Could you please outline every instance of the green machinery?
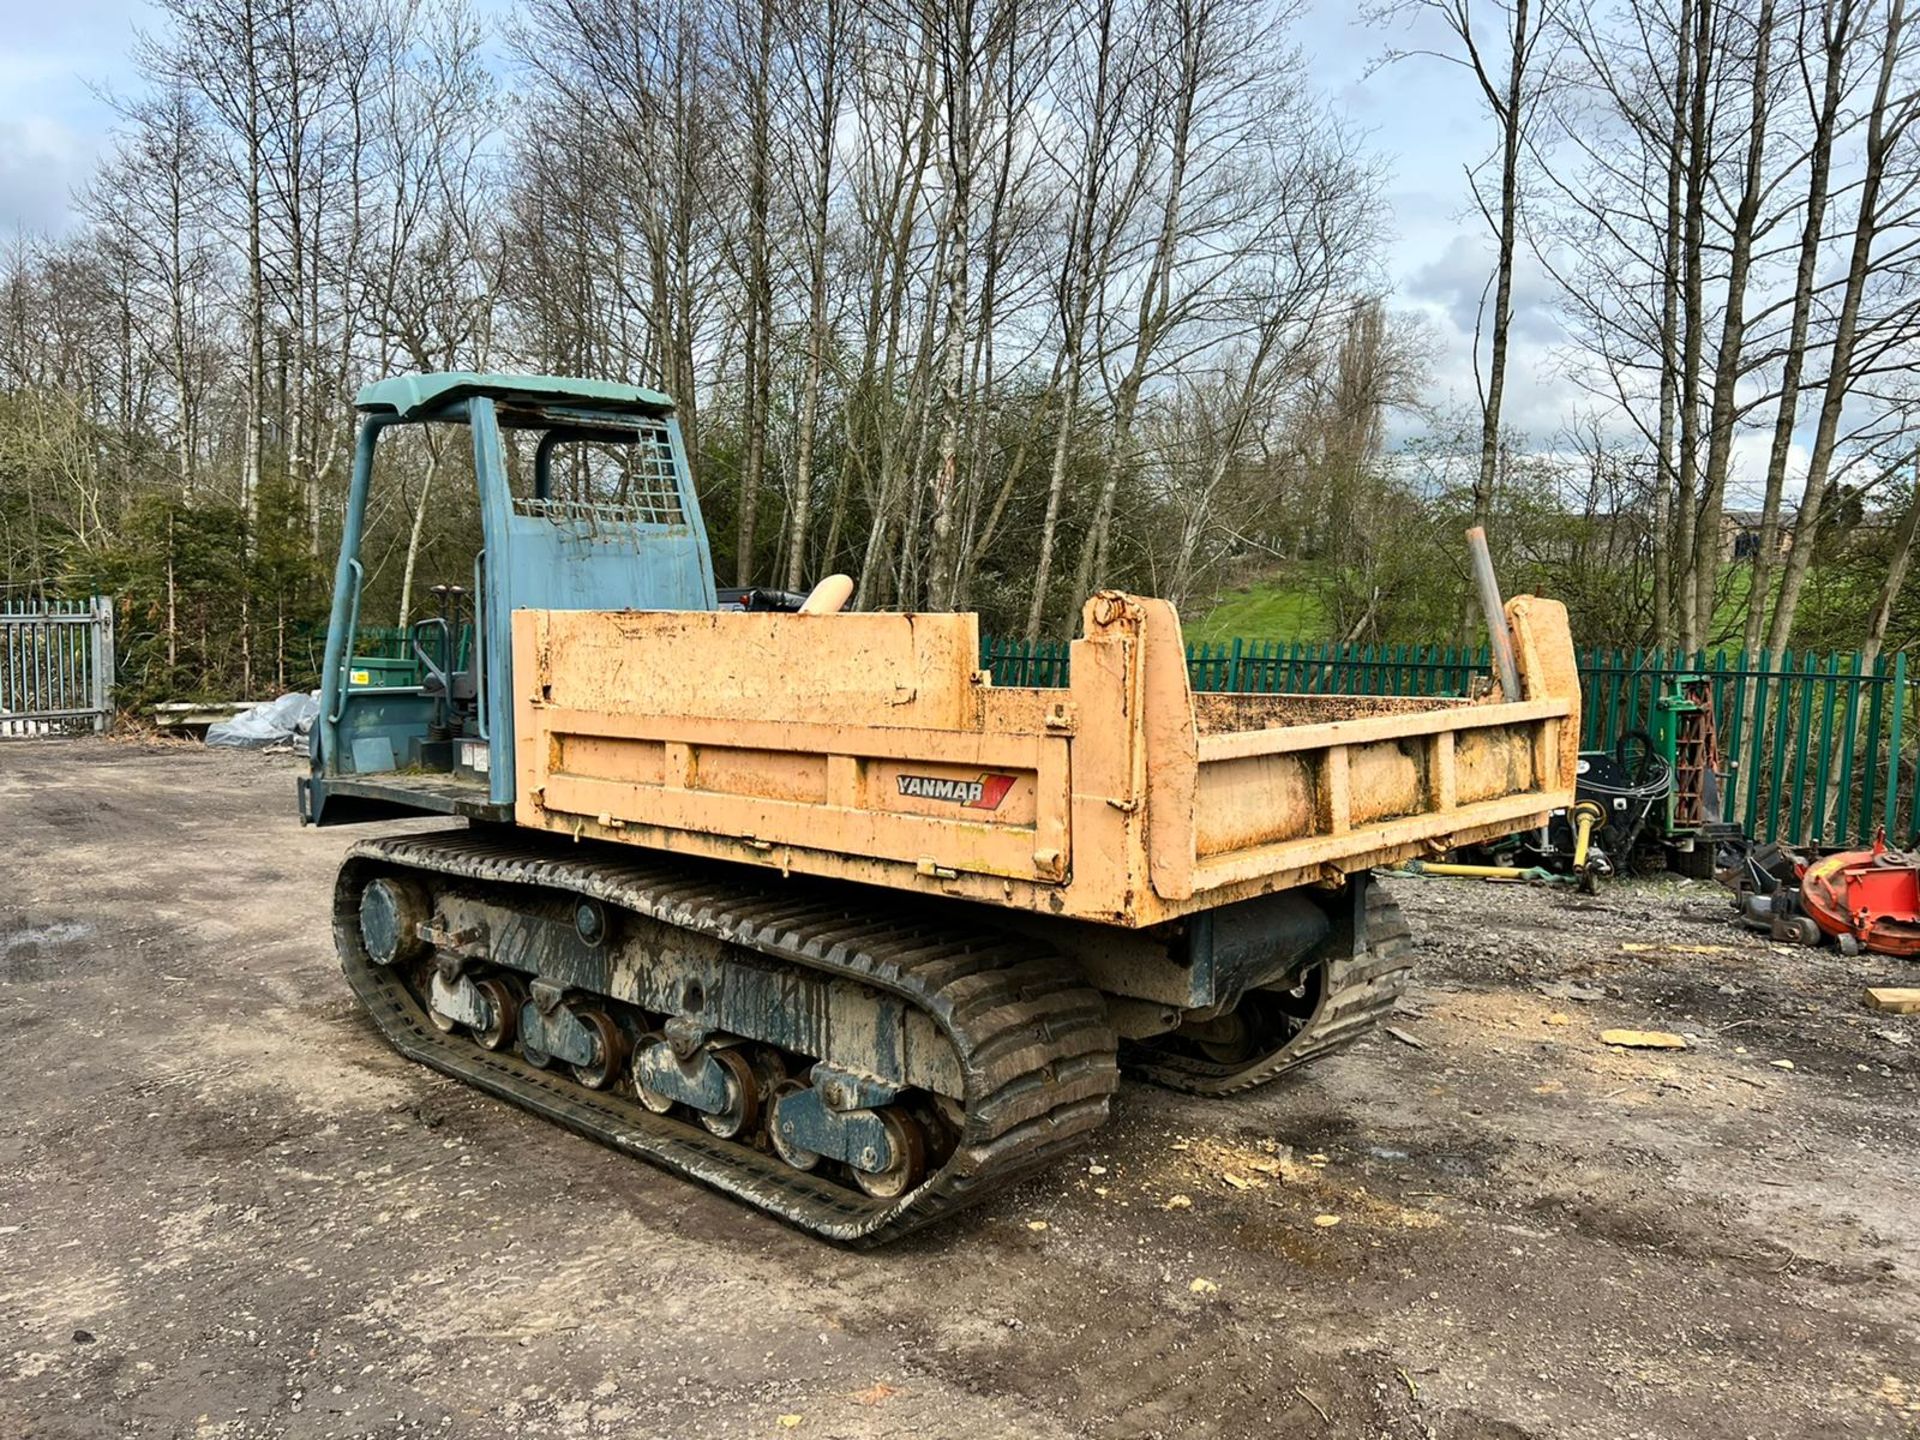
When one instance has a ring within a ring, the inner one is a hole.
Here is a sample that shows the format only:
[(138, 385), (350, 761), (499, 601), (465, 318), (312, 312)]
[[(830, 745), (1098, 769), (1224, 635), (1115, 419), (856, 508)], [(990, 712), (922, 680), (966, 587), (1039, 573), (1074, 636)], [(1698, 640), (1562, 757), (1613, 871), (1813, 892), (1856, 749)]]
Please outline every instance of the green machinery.
[(1734, 829), (1721, 822), (1723, 775), (1709, 677), (1682, 673), (1665, 679), (1652, 704), (1649, 728), (1626, 733), (1612, 749), (1581, 753), (1576, 803), (1540, 829), (1474, 848), (1455, 861), (1409, 863), (1408, 873), (1553, 884), (1575, 884), (1591, 894), (1602, 880), (1626, 867), (1641, 871), (1670, 870), (1694, 878), (1712, 878), (1717, 847)]

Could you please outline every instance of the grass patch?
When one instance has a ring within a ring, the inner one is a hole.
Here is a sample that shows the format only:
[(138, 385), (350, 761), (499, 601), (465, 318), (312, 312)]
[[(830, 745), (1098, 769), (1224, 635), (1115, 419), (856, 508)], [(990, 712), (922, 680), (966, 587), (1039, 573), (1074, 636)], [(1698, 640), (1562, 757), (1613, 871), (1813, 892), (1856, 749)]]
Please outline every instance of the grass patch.
[(1219, 643), (1237, 638), (1256, 640), (1325, 640), (1328, 622), (1316, 596), (1308, 586), (1281, 573), (1222, 592), (1212, 609), (1184, 621), (1185, 638), (1191, 642)]

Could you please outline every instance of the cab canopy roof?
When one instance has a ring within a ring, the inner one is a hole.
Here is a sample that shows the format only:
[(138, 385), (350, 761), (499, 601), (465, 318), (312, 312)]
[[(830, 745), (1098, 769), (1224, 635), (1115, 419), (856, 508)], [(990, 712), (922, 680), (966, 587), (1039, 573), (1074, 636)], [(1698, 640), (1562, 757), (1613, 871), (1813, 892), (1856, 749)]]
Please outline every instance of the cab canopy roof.
[(660, 418), (672, 414), (673, 403), (669, 396), (649, 389), (604, 381), (549, 376), (462, 372), (445, 372), (396, 376), (363, 386), (356, 398), (356, 407), (363, 412), (392, 414), (403, 420), (423, 417), (461, 400), (485, 396), (510, 407), (583, 409)]

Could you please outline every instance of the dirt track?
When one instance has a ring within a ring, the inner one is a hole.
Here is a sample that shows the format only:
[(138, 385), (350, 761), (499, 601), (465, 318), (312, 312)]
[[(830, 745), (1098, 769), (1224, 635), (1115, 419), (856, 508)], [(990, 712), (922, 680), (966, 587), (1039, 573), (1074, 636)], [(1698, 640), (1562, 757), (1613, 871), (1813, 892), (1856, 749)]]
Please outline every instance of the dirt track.
[[(1712, 887), (1619, 887), (1597, 900), (1467, 883), (1400, 882), (1422, 962), (1403, 1031), (1424, 1049), (1378, 1035), (1292, 1084), (1223, 1104), (1130, 1087), (1098, 1149), (955, 1224), (877, 1255), (844, 1254), (467, 1091), (390, 1053), (349, 1002), (323, 918), (332, 869), (354, 833), (297, 828), (289, 759), (87, 741), (0, 743), (0, 1088), (0, 1436), (219, 1435), (1005, 1436), (1776, 1437), (1920, 1434), (1920, 1021), (1867, 1014), (1860, 984), (1918, 981), (1896, 963), (1782, 952), (1724, 926)], [(1686, 1053), (1614, 1052), (1596, 1041), (1605, 1025), (1652, 1025), (1697, 1037)]]

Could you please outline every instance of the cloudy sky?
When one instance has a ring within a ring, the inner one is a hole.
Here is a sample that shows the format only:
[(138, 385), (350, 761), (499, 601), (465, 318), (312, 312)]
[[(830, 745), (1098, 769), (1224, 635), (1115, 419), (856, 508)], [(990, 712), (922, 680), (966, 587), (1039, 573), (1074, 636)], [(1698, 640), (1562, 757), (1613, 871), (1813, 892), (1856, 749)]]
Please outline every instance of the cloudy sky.
[[(1436, 403), (1470, 403), (1474, 394), (1471, 364), (1472, 327), (1491, 256), (1478, 217), (1470, 215), (1463, 167), (1489, 145), (1489, 128), (1460, 71), (1431, 60), (1415, 60), (1378, 70), (1373, 63), (1389, 43), (1409, 44), (1405, 31), (1391, 37), (1353, 22), (1353, 0), (1313, 0), (1297, 34), (1316, 81), (1387, 162), (1394, 240), (1386, 259), (1398, 306), (1426, 313), (1439, 343), (1431, 397)], [(11, 0), (8, 43), (0, 51), (0, 237), (19, 230), (57, 234), (71, 222), (70, 192), (88, 176), (115, 120), (105, 94), (132, 85), (128, 55), (138, 27), (152, 22), (146, 0)], [(1526, 304), (1529, 286), (1521, 285), (1506, 413), (1515, 427), (1544, 439), (1562, 426), (1576, 397), (1549, 370), (1554, 318), (1544, 306)], [(483, 0), (483, 9), (504, 8), (505, 0)]]

